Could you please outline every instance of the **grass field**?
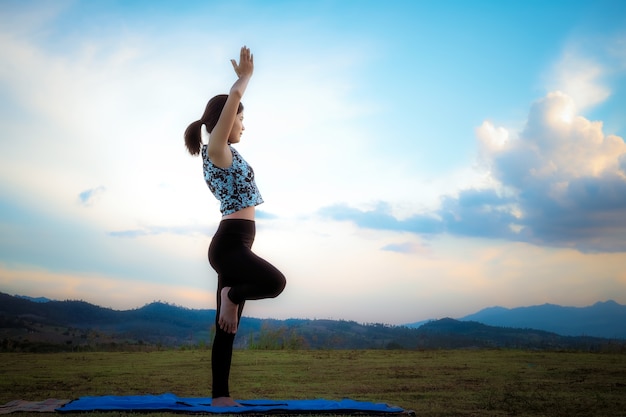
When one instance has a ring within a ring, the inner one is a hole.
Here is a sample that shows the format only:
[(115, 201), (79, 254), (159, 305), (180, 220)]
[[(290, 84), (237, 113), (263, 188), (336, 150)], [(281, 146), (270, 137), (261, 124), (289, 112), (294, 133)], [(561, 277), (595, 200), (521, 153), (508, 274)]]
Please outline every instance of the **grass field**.
[[(303, 399), (312, 398), (340, 399), (346, 397), (358, 400), (390, 403), (415, 412), (420, 416), (626, 416), (626, 354), (496, 350), (395, 351), (381, 350), (260, 351), (254, 350), (235, 351), (231, 379), (232, 395), (237, 398)], [(118, 353), (73, 353), (39, 354), (0, 353), (0, 405), (15, 399), (40, 400), (48, 398), (63, 398), (72, 399), (88, 395), (128, 395), (174, 393), (182, 397), (210, 397), (210, 350)], [(90, 416), (111, 416), (111, 413), (89, 413)]]

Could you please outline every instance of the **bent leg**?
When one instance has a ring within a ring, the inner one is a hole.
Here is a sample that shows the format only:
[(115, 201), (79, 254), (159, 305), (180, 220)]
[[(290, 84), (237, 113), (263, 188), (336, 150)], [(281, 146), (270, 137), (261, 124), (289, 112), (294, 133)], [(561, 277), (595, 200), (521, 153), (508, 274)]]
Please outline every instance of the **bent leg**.
[(238, 304), (246, 300), (254, 300), (277, 297), (283, 291), (286, 285), (286, 280), (283, 274), (275, 267), (246, 248), (240, 255), (240, 261), (236, 270), (237, 276), (228, 292), (228, 297), (233, 303)]
[(247, 220), (223, 220), (211, 243), (209, 250), (209, 261), (212, 267), (217, 271), (222, 287), (232, 287), (228, 292), (228, 299), (237, 305), (246, 300), (253, 300), (276, 297), (284, 290), (286, 283), (284, 275), (271, 264), (255, 254), (251, 250), (255, 234), (255, 223)]

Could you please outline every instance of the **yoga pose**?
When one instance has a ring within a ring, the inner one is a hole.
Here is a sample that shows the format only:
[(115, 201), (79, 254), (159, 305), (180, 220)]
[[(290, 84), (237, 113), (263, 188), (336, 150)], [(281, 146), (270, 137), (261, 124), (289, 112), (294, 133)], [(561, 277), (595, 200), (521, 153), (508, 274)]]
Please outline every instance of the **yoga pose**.
[[(209, 188), (220, 203), (222, 219), (209, 247), (208, 258), (218, 277), (217, 293), (216, 331), (212, 349), (212, 406), (238, 406), (229, 393), (229, 377), (234, 339), (242, 313), (245, 301), (276, 297), (282, 292), (286, 284), (285, 276), (271, 264), (254, 254), (251, 250), (255, 235), (255, 206), (264, 202), (256, 185), (252, 168), (231, 145), (238, 143), (244, 130), (242, 98), (254, 70), (253, 56), (245, 45), (241, 49), (239, 62), (230, 60), (238, 78), (231, 88), (229, 94), (215, 96), (208, 102), (202, 118), (190, 124), (184, 134), (186, 147), (192, 155), (202, 154), (204, 177)], [(210, 135), (208, 145), (203, 145), (201, 131), (204, 125)]]

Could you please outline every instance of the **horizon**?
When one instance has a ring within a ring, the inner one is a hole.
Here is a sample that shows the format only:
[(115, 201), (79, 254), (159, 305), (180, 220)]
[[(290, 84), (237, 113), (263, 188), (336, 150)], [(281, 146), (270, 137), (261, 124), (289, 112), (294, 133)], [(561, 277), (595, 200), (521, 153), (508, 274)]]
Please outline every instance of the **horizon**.
[[(592, 307), (598, 304), (604, 304), (611, 303), (626, 307), (626, 305), (621, 304), (612, 299), (606, 299), (597, 301), (585, 306), (576, 306), (562, 305), (547, 303), (536, 305), (529, 305), (510, 307), (504, 307), (496, 305), (483, 307), (462, 317), (453, 317), (449, 315), (445, 315), (438, 317), (432, 317), (410, 322), (393, 324), (380, 321), (366, 322), (360, 322), (357, 320), (345, 320), (356, 322), (360, 324), (378, 324), (396, 326), (407, 326), (449, 318), (456, 320), (460, 320), (488, 309), (499, 308), (510, 310), (521, 308), (539, 307), (549, 305), (564, 308), (587, 308)], [(146, 303), (140, 306), (135, 306), (130, 308), (118, 309), (111, 307), (102, 305), (94, 304), (82, 299), (64, 299), (66, 300), (50, 299), (45, 297), (16, 294), (7, 294), (13, 297), (27, 300), (36, 303), (59, 302), (83, 302), (102, 308), (120, 312), (136, 310), (155, 304), (159, 304), (192, 311), (216, 311), (216, 308), (195, 308), (168, 302), (165, 300), (155, 300)], [(289, 317), (285, 318), (265, 317), (250, 316), (244, 313), (242, 317), (261, 320), (318, 320), (345, 321), (343, 319), (308, 317)]]
[(286, 274), (287, 288), (278, 298), (247, 303), (243, 314), (252, 317), (311, 317), (394, 324), (443, 316), (462, 317), (487, 306), (556, 305), (585, 306), (606, 298), (626, 305), (626, 2), (618, 0), (573, 0), (509, 2), (447, 0), (443, 2), (329, 0), (321, 3), (251, 0), (214, 2), (9, 0), (0, 2), (0, 120), (3, 126), (0, 150), (0, 292), (36, 294), (52, 299), (73, 298), (122, 310), (158, 299), (199, 309), (215, 309), (216, 275), (207, 262), (207, 248), (220, 220), (219, 206), (203, 180), (201, 159), (188, 156), (182, 137), (187, 125), (200, 117), (209, 97), (227, 91), (236, 79), (230, 62), (246, 44), (255, 56), (255, 72), (244, 97), (246, 129), (237, 148), (252, 167), (265, 202), (257, 208), (255, 252)]

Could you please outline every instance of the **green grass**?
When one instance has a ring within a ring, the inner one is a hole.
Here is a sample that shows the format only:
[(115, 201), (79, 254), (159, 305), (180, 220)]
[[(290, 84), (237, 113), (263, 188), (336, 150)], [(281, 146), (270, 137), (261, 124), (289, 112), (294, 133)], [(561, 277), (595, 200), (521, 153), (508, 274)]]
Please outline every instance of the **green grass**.
[[(626, 416), (626, 355), (614, 353), (537, 352), (506, 350), (389, 351), (383, 350), (258, 351), (244, 350), (235, 352), (231, 377), (231, 391), (235, 398), (305, 399), (310, 398), (340, 399), (346, 397), (358, 400), (385, 402), (415, 411), (420, 416)], [(34, 401), (49, 398), (74, 398), (90, 395), (128, 395), (174, 393), (182, 397), (210, 397), (210, 350), (130, 353), (84, 353), (38, 354), (0, 353), (0, 403), (21, 399)], [(90, 413), (90, 416), (111, 416), (111, 413)], [(134, 414), (130, 413), (115, 414), (125, 416)]]

